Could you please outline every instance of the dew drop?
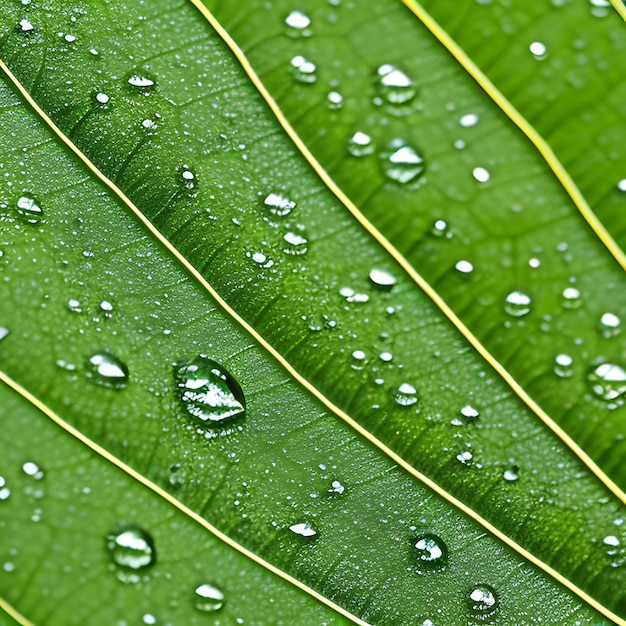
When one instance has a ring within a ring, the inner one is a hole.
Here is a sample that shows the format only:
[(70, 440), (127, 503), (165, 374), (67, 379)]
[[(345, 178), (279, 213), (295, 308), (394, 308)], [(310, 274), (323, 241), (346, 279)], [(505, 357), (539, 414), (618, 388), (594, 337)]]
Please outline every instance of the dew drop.
[(345, 486), (337, 480), (333, 480), (331, 484), (331, 489), (328, 489), (329, 493), (336, 493), (340, 495), (345, 491)]
[(593, 393), (602, 400), (609, 401), (613, 401), (626, 393), (626, 371), (620, 366), (616, 364), (606, 362), (598, 365), (591, 370), (586, 377)]
[(127, 83), (133, 87), (144, 89), (148, 89), (155, 86), (155, 80), (151, 77), (145, 74), (133, 73), (127, 79)]
[(352, 352), (352, 357), (354, 361), (351, 365), (352, 369), (362, 370), (367, 360), (367, 357), (365, 352), (361, 350), (356, 350)]
[(195, 173), (189, 166), (185, 164), (179, 170), (179, 183), (182, 189), (190, 192), (196, 189), (197, 185), (197, 179)]
[(128, 381), (129, 373), (127, 366), (115, 356), (108, 352), (100, 352), (89, 357), (86, 362), (86, 375), (94, 383), (107, 387), (115, 389), (120, 389), (124, 388)]
[(16, 203), (18, 214), (21, 216), (23, 220), (30, 224), (38, 224), (43, 216), (43, 211), (38, 204), (36, 200), (28, 196), (21, 196)]
[(465, 450), (457, 455), (456, 454), (456, 459), (461, 463), (465, 465), (469, 465), (472, 460), (473, 456), (473, 455), (469, 450)]
[(447, 546), (441, 538), (434, 534), (429, 533), (418, 537), (414, 545), (416, 550), (420, 566), (430, 571), (442, 569), (446, 565), (448, 554)]
[(513, 466), (507, 469), (503, 473), (503, 479), (508, 482), (514, 482), (518, 480), (519, 476), (519, 469), (517, 466)]
[(5, 327), (0, 327), (0, 341), (2, 340), (9, 335), (10, 331)]
[(558, 376), (562, 378), (566, 378), (572, 376), (573, 372), (573, 360), (571, 356), (563, 353), (556, 356), (554, 363), (553, 370)]
[(384, 64), (377, 69), (378, 85), (378, 90), (381, 96), (388, 102), (392, 104), (406, 104), (414, 98), (417, 92), (414, 82), (401, 70), (395, 66), (390, 64)]
[(494, 588), (486, 584), (475, 585), (469, 594), (470, 609), (474, 617), (482, 620), (492, 616), (498, 609), (499, 602)]
[(311, 36), (311, 32), (309, 28), (311, 24), (311, 19), (304, 13), (298, 10), (294, 10), (286, 17), (284, 21), (287, 28), (287, 34), (293, 37)]
[(542, 42), (534, 41), (529, 45), (529, 49), (531, 53), (536, 60), (544, 60), (547, 56), (547, 50), (546, 46)]
[(283, 236), (284, 245), (283, 250), (285, 253), (293, 256), (297, 256), (305, 254), (308, 250), (308, 240), (306, 237), (306, 230), (304, 226), (300, 224), (297, 224)]
[(138, 572), (147, 569), (156, 562), (156, 554), (153, 540), (147, 532), (134, 524), (120, 523), (106, 535), (106, 546), (112, 560), (117, 567), (117, 577), (124, 582), (139, 582)]
[(601, 316), (599, 324), (599, 331), (603, 337), (608, 338), (615, 336), (621, 332), (621, 321), (618, 316), (610, 312), (606, 312)]
[(340, 109), (343, 105), (343, 96), (339, 92), (335, 91), (330, 91), (327, 95), (328, 108), (333, 109)]
[(405, 184), (410, 182), (420, 177), (425, 172), (425, 163), (421, 155), (412, 147), (408, 145), (401, 139), (397, 138), (392, 141), (389, 145), (388, 150), (381, 153), (381, 157), (384, 171), (388, 178), (400, 183)]
[(446, 221), (442, 219), (438, 219), (434, 222), (430, 231), (433, 236), (440, 237), (448, 237), (451, 235), (448, 231), (448, 225)]
[(67, 302), (66, 305), (69, 310), (76, 313), (80, 313), (82, 312), (82, 308), (80, 303), (81, 302), (74, 298), (70, 298)]
[(0, 501), (3, 501), (8, 500), (9, 496), (10, 498), (11, 493), (10, 489), (6, 486), (6, 481), (4, 477), (0, 475)]
[(209, 422), (218, 423), (245, 413), (245, 400), (243, 392), (239, 384), (231, 374), (216, 362), (204, 355), (200, 355), (187, 364), (176, 369), (176, 377), (177, 385), (180, 391), (180, 398), (186, 411), (203, 422)]
[(460, 409), (461, 415), (465, 418), (469, 420), (474, 420), (478, 419), (480, 415), (479, 411), (470, 405), (467, 405)]
[(295, 79), (303, 83), (311, 84), (317, 81), (316, 69), (317, 71), (316, 65), (301, 55), (297, 55), (292, 58), (290, 62), (290, 66), (291, 72)]
[(617, 184), (617, 189), (622, 192), (626, 192), (626, 177), (625, 179), (621, 179)]
[(393, 359), (393, 355), (389, 352), (383, 352), (379, 354), (379, 356), (380, 360), (387, 363), (392, 361)]
[(365, 156), (374, 153), (374, 148), (371, 137), (367, 134), (358, 130), (348, 141), (348, 152), (354, 156), (359, 157)]
[(372, 269), (369, 274), (369, 279), (372, 284), (384, 290), (391, 290), (397, 281), (391, 274), (383, 270), (376, 269)]
[(44, 471), (36, 463), (31, 461), (26, 461), (22, 466), (22, 470), (26, 475), (31, 477), (37, 480), (41, 480), (44, 476)]
[(410, 384), (405, 382), (400, 385), (397, 392), (395, 396), (395, 401), (398, 405), (407, 407), (416, 404), (418, 399), (416, 389)]
[(100, 92), (96, 92), (93, 96), (95, 103), (99, 105), (108, 105), (110, 98), (106, 93)]
[(455, 269), (459, 272), (463, 274), (470, 274), (474, 269), (473, 264), (466, 260), (459, 260), (455, 265)]
[(274, 215), (282, 217), (288, 215), (296, 206), (296, 202), (281, 194), (271, 193), (266, 196), (264, 202), (264, 206)]
[(30, 33), (34, 30), (34, 26), (33, 25), (28, 19), (24, 18), (20, 20), (19, 25), (21, 32), (26, 33)]
[(478, 115), (474, 114), (466, 114), (461, 117), (459, 121), (460, 125), (464, 127), (471, 127), (477, 124), (479, 120)]
[(482, 167), (477, 167), (472, 170), (472, 175), (477, 181), (482, 183), (487, 182), (490, 178), (490, 174), (488, 170)]
[(225, 599), (224, 594), (219, 588), (211, 584), (205, 583), (197, 586), (194, 592), (195, 608), (203, 612), (214, 612), (219, 610), (223, 607)]
[(513, 291), (506, 296), (504, 303), (504, 310), (510, 315), (514, 317), (521, 317), (529, 313), (531, 309), (531, 298), (526, 294), (520, 291)]
[(562, 293), (563, 300), (562, 301), (562, 307), (569, 309), (573, 309), (578, 308), (581, 304), (580, 291), (573, 287), (567, 287)]
[(608, 535), (603, 538), (603, 543), (608, 546), (613, 547), (618, 547), (620, 546), (620, 542), (618, 538), (616, 536), (612, 535)]
[(298, 523), (289, 527), (289, 530), (295, 534), (307, 538), (309, 538), (317, 535), (317, 532), (307, 523)]

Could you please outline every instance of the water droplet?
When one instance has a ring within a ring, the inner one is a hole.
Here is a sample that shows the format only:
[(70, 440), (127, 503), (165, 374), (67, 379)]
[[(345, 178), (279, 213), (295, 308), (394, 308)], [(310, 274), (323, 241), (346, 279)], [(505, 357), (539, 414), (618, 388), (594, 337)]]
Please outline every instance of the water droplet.
[(142, 616), (142, 622), (148, 626), (152, 626), (157, 623), (156, 617), (149, 613), (147, 613)]
[(578, 308), (581, 304), (580, 291), (573, 287), (568, 287), (562, 291), (562, 295), (563, 299), (562, 304), (563, 308), (572, 309)]
[(626, 177), (625, 179), (621, 179), (617, 184), (617, 188), (619, 191), (626, 192)]
[(203, 422), (213, 422), (218, 423), (230, 418), (242, 415), (245, 411), (245, 400), (243, 392), (239, 384), (231, 374), (216, 362), (204, 355), (200, 355), (186, 365), (177, 368), (176, 373), (177, 386), (181, 390), (180, 397), (187, 412)]
[(336, 493), (340, 495), (344, 492), (345, 488), (338, 480), (334, 480), (331, 484), (331, 489), (328, 489), (329, 493)]
[(587, 376), (587, 380), (591, 387), (591, 389), (596, 396), (606, 401), (613, 401), (626, 393), (626, 371), (619, 365), (605, 362), (598, 365), (591, 370)]
[(564, 378), (569, 377), (573, 374), (573, 360), (571, 356), (566, 354), (558, 354), (555, 358), (553, 369), (556, 374), (560, 377)]
[(127, 366), (113, 354), (106, 352), (101, 352), (93, 355), (88, 358), (86, 363), (87, 375), (94, 383), (107, 387), (117, 389), (122, 389), (127, 384), (129, 375)]
[(365, 156), (374, 152), (374, 148), (371, 137), (365, 133), (358, 131), (353, 134), (353, 135), (348, 142), (348, 152), (354, 156), (359, 157)]
[(369, 279), (371, 283), (380, 288), (385, 290), (389, 290), (396, 284), (397, 280), (389, 273), (383, 270), (373, 269), (369, 274)]
[(601, 18), (605, 17), (609, 14), (611, 10), (611, 6), (609, 0), (590, 0), (590, 4), (591, 6), (590, 11), (593, 16)]
[(464, 450), (456, 456), (456, 459), (463, 464), (468, 465), (471, 461), (473, 457), (473, 454), (468, 450)]
[(317, 79), (316, 70), (316, 65), (301, 55), (297, 55), (292, 58), (290, 62), (291, 71), (294, 78), (300, 82), (310, 84), (314, 83)]
[(350, 364), (353, 369), (362, 370), (367, 360), (366, 353), (361, 350), (355, 350), (352, 354), (352, 358), (354, 359), (354, 363)]
[(383, 352), (379, 354), (379, 356), (380, 360), (384, 362), (391, 362), (393, 359), (393, 355), (389, 352)]
[(482, 167), (477, 167), (472, 170), (472, 175), (477, 181), (482, 183), (487, 182), (490, 178), (490, 174), (488, 170)]
[(108, 105), (110, 98), (106, 93), (100, 92), (96, 92), (93, 96), (94, 100), (97, 105)]
[(600, 317), (599, 330), (603, 337), (608, 338), (615, 336), (621, 332), (621, 321), (619, 317), (613, 313), (607, 312)]
[(26, 461), (22, 466), (22, 471), (27, 475), (37, 480), (41, 480), (44, 476), (44, 472), (36, 463), (31, 461)]
[(34, 27), (32, 23), (31, 23), (28, 19), (24, 18), (20, 20), (19, 25), (21, 32), (25, 33), (29, 33), (33, 31)]
[(331, 109), (340, 109), (343, 105), (343, 96), (339, 92), (335, 91), (330, 91), (327, 95), (328, 107)]
[(195, 601), (195, 608), (203, 612), (215, 612), (222, 608), (225, 600), (223, 592), (217, 587), (211, 584), (205, 583), (198, 586), (194, 591)]
[(179, 182), (182, 188), (187, 191), (192, 191), (196, 189), (197, 185), (197, 181), (196, 176), (194, 172), (189, 166), (185, 164), (179, 170)]
[(614, 547), (618, 547), (620, 546), (620, 542), (618, 538), (613, 535), (609, 535), (603, 538), (603, 543), (608, 546)]
[(287, 27), (287, 34), (293, 37), (311, 36), (311, 32), (309, 28), (311, 24), (311, 20), (306, 14), (298, 10), (293, 10), (285, 19), (285, 24)]
[(82, 313), (82, 310), (80, 302), (76, 299), (72, 298), (67, 301), (66, 305), (69, 310), (73, 312), (80, 313)]
[(35, 224), (39, 223), (44, 213), (36, 201), (36, 200), (31, 197), (25, 196), (21, 196), (17, 201), (17, 212), (28, 224)]
[(498, 609), (499, 602), (494, 588), (486, 584), (481, 584), (474, 587), (469, 594), (470, 608), (473, 615), (479, 619), (485, 619), (493, 615)]
[(122, 523), (111, 529), (106, 538), (106, 546), (112, 560), (117, 567), (118, 578), (124, 582), (138, 582), (139, 578), (138, 572), (152, 566), (156, 560), (156, 554), (153, 540), (147, 532), (133, 524)]
[(442, 219), (439, 219), (434, 222), (430, 232), (434, 235), (438, 237), (444, 237), (449, 238), (451, 235), (448, 230), (448, 225), (446, 221)]
[(287, 215), (296, 207), (296, 202), (281, 194), (271, 193), (265, 197), (264, 204), (272, 214), (282, 217)]
[(306, 538), (309, 538), (317, 535), (317, 532), (307, 523), (298, 523), (289, 527), (289, 530), (296, 534)]
[(546, 46), (542, 42), (534, 41), (529, 45), (529, 49), (531, 53), (536, 60), (544, 60), (547, 56), (547, 50)]
[(531, 298), (526, 294), (520, 291), (513, 291), (506, 296), (504, 303), (504, 310), (510, 315), (514, 317), (520, 317), (529, 313), (531, 309)]
[(436, 535), (428, 533), (421, 536), (415, 542), (414, 547), (416, 548), (420, 566), (430, 571), (437, 570), (445, 567), (447, 561), (448, 553), (447, 547), (444, 541)]
[(144, 73), (132, 73), (127, 79), (127, 83), (132, 86), (143, 89), (148, 89), (155, 86), (155, 79)]
[(479, 120), (478, 115), (474, 114), (466, 114), (461, 117), (459, 121), (460, 125), (464, 127), (471, 127), (477, 124)]
[(293, 229), (288, 231), (283, 237), (284, 244), (283, 251), (287, 254), (297, 256), (305, 254), (308, 249), (308, 240), (306, 237), (306, 230), (304, 226), (300, 224), (296, 224)]
[(508, 482), (514, 482), (518, 480), (519, 476), (519, 469), (517, 466), (513, 466), (507, 469), (503, 473), (503, 479)]
[(410, 406), (415, 404), (418, 401), (416, 389), (410, 384), (405, 382), (398, 387), (398, 391), (395, 396), (395, 401), (398, 405), (403, 406)]
[(74, 43), (72, 42), (76, 41), (76, 36), (71, 34), (66, 34), (64, 37), (65, 41), (69, 43)]
[(394, 139), (389, 145), (388, 150), (381, 153), (381, 157), (383, 161), (383, 168), (386, 175), (391, 179), (400, 183), (405, 184), (421, 176), (425, 170), (425, 163), (422, 157), (413, 147), (409, 146), (401, 139)]
[(6, 486), (6, 481), (4, 477), (0, 475), (0, 501), (4, 501), (8, 499), (10, 497), (11, 493), (10, 489)]
[(479, 411), (470, 405), (467, 405), (460, 409), (461, 415), (465, 418), (469, 420), (475, 420), (479, 418)]
[(405, 104), (414, 98), (417, 92), (414, 82), (401, 70), (395, 66), (390, 64), (384, 64), (377, 69), (378, 83), (378, 90), (381, 96), (391, 104)]
[(0, 327), (0, 341), (4, 339), (5, 337), (9, 335), (10, 330), (4, 327)]
[(455, 265), (456, 270), (464, 274), (469, 274), (473, 271), (474, 267), (473, 267), (472, 263), (466, 260), (459, 260)]
[(100, 310), (108, 316), (106, 317), (111, 317), (111, 316), (113, 309), (113, 305), (110, 301), (103, 300), (99, 305)]
[(528, 262), (529, 267), (535, 269), (541, 266), (541, 261), (537, 258), (530, 258)]

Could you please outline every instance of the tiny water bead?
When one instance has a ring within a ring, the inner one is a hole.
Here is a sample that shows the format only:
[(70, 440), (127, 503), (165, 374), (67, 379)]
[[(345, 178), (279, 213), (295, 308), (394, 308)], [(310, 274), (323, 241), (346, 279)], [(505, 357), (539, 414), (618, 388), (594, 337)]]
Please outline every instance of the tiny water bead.
[(405, 104), (414, 98), (417, 92), (414, 82), (401, 70), (395, 66), (390, 64), (382, 64), (377, 70), (377, 84), (380, 95), (388, 102), (392, 104)]
[(38, 224), (43, 216), (43, 211), (35, 199), (29, 196), (20, 196), (16, 203), (18, 213), (22, 218), (25, 221), (30, 224)]
[(490, 180), (490, 174), (488, 170), (482, 167), (477, 167), (472, 170), (472, 177), (479, 182), (484, 183)]
[(406, 382), (400, 385), (395, 396), (395, 401), (398, 405), (406, 407), (414, 405), (418, 400), (417, 396), (417, 392), (414, 386)]
[(573, 375), (573, 359), (570, 355), (562, 353), (556, 356), (554, 362), (553, 370), (559, 377), (564, 378), (569, 377)]
[(223, 607), (225, 600), (224, 593), (217, 587), (209, 583), (205, 583), (198, 586), (194, 591), (194, 605), (197, 610), (204, 612), (214, 612), (219, 610)]
[(311, 36), (311, 32), (309, 28), (311, 24), (311, 20), (304, 12), (297, 10), (292, 10), (284, 21), (287, 28), (287, 34), (293, 37)]
[(200, 355), (187, 364), (176, 369), (176, 379), (178, 387), (181, 391), (180, 398), (186, 411), (191, 415), (203, 422), (219, 423), (230, 418), (243, 415), (245, 411), (245, 400), (243, 392), (238, 382), (227, 370), (206, 355)]
[(348, 152), (354, 156), (359, 157), (365, 156), (374, 153), (374, 146), (371, 137), (367, 134), (361, 131), (356, 131), (348, 141)]
[(578, 308), (581, 304), (581, 296), (580, 292), (577, 288), (571, 287), (567, 287), (562, 293), (563, 300), (562, 301), (562, 307), (569, 309), (573, 309)]
[(138, 582), (139, 578), (137, 573), (152, 566), (156, 560), (156, 553), (153, 538), (144, 530), (135, 524), (120, 523), (109, 532), (106, 537), (106, 546), (112, 560), (118, 568), (118, 578), (124, 582)]
[(469, 604), (472, 615), (476, 618), (481, 620), (489, 618), (497, 611), (499, 604), (498, 598), (494, 588), (486, 584), (478, 584), (469, 593)]
[(296, 202), (281, 194), (271, 193), (266, 196), (263, 202), (264, 206), (274, 215), (283, 217), (289, 214), (296, 206)]
[(301, 55), (297, 55), (291, 59), (290, 64), (291, 73), (297, 81), (307, 84), (311, 84), (317, 81), (316, 69), (317, 71), (316, 65)]
[(41, 480), (44, 476), (44, 472), (36, 462), (28, 461), (22, 464), (22, 471), (28, 476), (32, 477), (36, 480)]
[(420, 566), (431, 571), (443, 568), (446, 564), (448, 555), (448, 550), (446, 544), (441, 538), (434, 534), (430, 533), (418, 537), (414, 545), (416, 551)]
[(396, 138), (390, 142), (387, 150), (381, 153), (381, 157), (384, 171), (388, 178), (402, 184), (408, 183), (420, 177), (425, 172), (425, 163), (423, 157), (412, 147), (406, 144), (402, 139)]
[(350, 366), (354, 369), (358, 370), (362, 370), (367, 361), (367, 357), (365, 352), (361, 350), (356, 350), (352, 352), (353, 363)]
[(107, 387), (115, 389), (121, 389), (125, 387), (129, 378), (129, 372), (127, 366), (119, 359), (114, 355), (109, 352), (98, 352), (87, 358), (86, 363), (86, 375), (94, 383)]
[(607, 312), (601, 316), (598, 329), (603, 337), (608, 338), (618, 335), (621, 331), (621, 321), (619, 317), (613, 313)]
[(587, 375), (587, 380), (593, 393), (599, 398), (606, 401), (612, 401), (617, 399), (626, 393), (626, 371), (620, 366), (615, 363), (604, 362), (594, 367)]
[(391, 290), (397, 281), (390, 273), (383, 270), (376, 269), (372, 269), (369, 274), (369, 279), (372, 284), (377, 287), (383, 290)]
[(510, 315), (514, 317), (522, 317), (530, 312), (532, 302), (530, 296), (520, 291), (513, 291), (506, 296), (504, 303), (504, 310)]
[(298, 523), (289, 527), (290, 531), (295, 534), (306, 538), (310, 538), (316, 536), (317, 532), (307, 523)]
[(468, 450), (465, 450), (456, 455), (456, 459), (461, 463), (465, 465), (469, 465), (473, 458), (473, 454)]

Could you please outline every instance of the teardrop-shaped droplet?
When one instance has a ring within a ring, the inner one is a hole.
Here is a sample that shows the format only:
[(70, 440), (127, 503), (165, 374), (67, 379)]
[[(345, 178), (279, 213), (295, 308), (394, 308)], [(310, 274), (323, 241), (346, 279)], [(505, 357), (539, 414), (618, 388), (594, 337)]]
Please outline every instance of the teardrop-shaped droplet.
[(406, 104), (416, 96), (417, 89), (414, 83), (402, 70), (391, 64), (383, 64), (377, 70), (377, 76), (378, 90), (381, 96), (388, 102), (392, 104)]
[(374, 153), (374, 147), (371, 136), (361, 131), (356, 131), (348, 141), (348, 152), (354, 156), (359, 157), (365, 156)]
[(369, 274), (369, 279), (372, 284), (379, 288), (383, 290), (391, 290), (398, 280), (388, 272), (383, 270), (377, 269), (372, 269)]
[(43, 211), (36, 200), (29, 196), (20, 196), (16, 203), (18, 213), (24, 221), (30, 224), (36, 224), (40, 222), (43, 216)]
[(433, 571), (441, 569), (446, 566), (448, 555), (448, 550), (444, 541), (436, 535), (431, 533), (427, 533), (417, 538), (414, 546), (416, 550), (420, 567), (429, 571)]
[(469, 592), (469, 604), (472, 615), (476, 618), (482, 620), (492, 616), (498, 610), (499, 602), (494, 588), (486, 584), (478, 584)]
[(613, 401), (626, 393), (626, 371), (619, 365), (613, 363), (605, 362), (594, 367), (587, 375), (587, 380), (593, 393), (602, 400), (609, 401)]
[(297, 55), (291, 59), (290, 64), (291, 73), (297, 81), (308, 84), (316, 82), (317, 78), (316, 69), (317, 71), (316, 65), (301, 55)]
[(418, 401), (416, 389), (410, 384), (405, 382), (400, 385), (397, 392), (395, 396), (395, 401), (398, 405), (407, 407), (415, 404)]
[(425, 163), (423, 157), (412, 147), (408, 145), (401, 139), (394, 139), (389, 145), (388, 150), (381, 153), (384, 172), (389, 178), (402, 184), (408, 183), (421, 177), (425, 170)]
[(608, 338), (618, 335), (621, 331), (621, 321), (618, 316), (610, 312), (606, 312), (601, 316), (598, 328), (603, 337)]
[(286, 31), (288, 35), (295, 38), (300, 37), (311, 36), (310, 24), (311, 26), (311, 20), (304, 12), (297, 10), (292, 10), (284, 21), (287, 28)]
[(194, 591), (195, 603), (195, 608), (203, 612), (214, 612), (219, 610), (223, 607), (225, 600), (224, 593), (217, 587), (211, 584), (205, 583), (198, 586)]
[(307, 523), (298, 523), (289, 527), (290, 531), (295, 534), (306, 538), (310, 538), (316, 536), (317, 532)]
[(177, 368), (176, 377), (182, 403), (187, 412), (203, 422), (219, 423), (230, 418), (243, 415), (245, 411), (245, 400), (243, 392), (238, 382), (228, 371), (216, 362), (205, 355), (200, 355), (187, 364)]
[(529, 313), (531, 309), (531, 297), (520, 291), (513, 291), (506, 296), (504, 303), (504, 310), (510, 315), (514, 317), (520, 317)]
[(264, 200), (264, 206), (274, 215), (282, 217), (287, 215), (296, 207), (296, 202), (281, 194), (273, 193), (269, 193)]
[(106, 546), (112, 560), (116, 565), (118, 578), (125, 582), (138, 582), (140, 572), (152, 566), (156, 560), (156, 553), (153, 538), (144, 530), (135, 524), (120, 523), (107, 534), (106, 541)]
[(115, 389), (122, 389), (127, 384), (129, 377), (129, 372), (127, 366), (119, 359), (114, 355), (109, 352), (98, 352), (87, 358), (86, 365), (86, 375), (94, 383), (107, 387)]

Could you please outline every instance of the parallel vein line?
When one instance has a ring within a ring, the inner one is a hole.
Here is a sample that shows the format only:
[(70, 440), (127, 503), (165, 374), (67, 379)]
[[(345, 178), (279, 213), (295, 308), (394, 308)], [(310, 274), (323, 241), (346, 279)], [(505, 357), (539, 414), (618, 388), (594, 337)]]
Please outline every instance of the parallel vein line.
[[(546, 573), (598, 611), (620, 626), (626, 626), (626, 620), (615, 614), (546, 563), (520, 545), (464, 503), (449, 493), (431, 479), (420, 472), (378, 439), (327, 398), (309, 381), (296, 370), (293, 365), (240, 316), (215, 290), (205, 278), (163, 234), (158, 230), (118, 186), (101, 172), (60, 129), (31, 97), (27, 90), (0, 58), (0, 68), (8, 77), (25, 100), (58, 137), (80, 160), (99, 181), (118, 197), (147, 229), (216, 301), (226, 313), (254, 338), (266, 351), (274, 357), (299, 384), (363, 437), (374, 445), (407, 472), (481, 526), (528, 561)], [(234, 548), (352, 620), (359, 625), (369, 625), (343, 609), (230, 539), (193, 511), (171, 496), (165, 491), (119, 460), (74, 428), (17, 383), (0, 370), (0, 378), (41, 410), (60, 426), (105, 458), (115, 464), (141, 483), (147, 486)], [(221, 26), (198, 0), (191, 0), (228, 44), (238, 51), (245, 62), (245, 57)], [(437, 298), (450, 314), (454, 315), (415, 271), (404, 261), (406, 271), (412, 272), (416, 280), (433, 298)], [(333, 189), (344, 198), (348, 206), (353, 206), (318, 164), (320, 176), (324, 175)], [(267, 93), (256, 74), (250, 68), (251, 78), (263, 93)], [(285, 120), (293, 139), (308, 153), (307, 149)], [(269, 100), (278, 112), (278, 108), (268, 94)], [(616, 486), (618, 497), (623, 500), (623, 496)]]

